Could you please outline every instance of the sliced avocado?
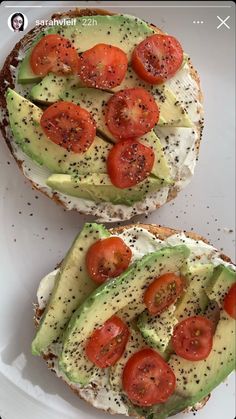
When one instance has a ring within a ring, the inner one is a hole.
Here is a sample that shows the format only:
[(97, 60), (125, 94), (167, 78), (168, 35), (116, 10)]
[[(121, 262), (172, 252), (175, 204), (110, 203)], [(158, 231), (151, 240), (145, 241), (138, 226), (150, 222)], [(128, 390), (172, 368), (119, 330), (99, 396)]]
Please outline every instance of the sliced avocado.
[(193, 406), (204, 398), (225, 379), (235, 369), (235, 359), (236, 349), (235, 344), (236, 340), (235, 331), (235, 320), (229, 317), (226, 312), (221, 311), (221, 316), (214, 337), (212, 351), (206, 360), (194, 362), (186, 360), (173, 354), (169, 360), (169, 364), (177, 378), (176, 383), (176, 391), (165, 403), (161, 403), (148, 408), (139, 408), (130, 403), (130, 411), (133, 415), (138, 414), (149, 419), (164, 419), (183, 411), (187, 408)]
[(175, 317), (180, 321), (186, 318), (191, 316), (203, 314), (208, 304), (209, 300), (206, 294), (205, 290), (207, 285), (209, 281), (212, 276), (214, 267), (212, 264), (205, 264), (205, 265), (196, 263), (187, 265), (187, 269), (185, 268), (183, 269), (182, 274), (186, 281), (188, 285), (186, 291), (177, 304), (175, 312)]
[(165, 403), (160, 403), (152, 406), (148, 408), (135, 406), (130, 401), (126, 396), (125, 400), (126, 404), (128, 406), (129, 416), (135, 416), (141, 417), (147, 419), (166, 419), (170, 416), (174, 415), (185, 410), (189, 405), (189, 399), (184, 397), (180, 395), (175, 392)]
[(65, 90), (65, 87), (70, 88), (81, 84), (78, 76), (74, 75), (69, 76), (65, 77), (66, 76), (61, 76), (51, 73), (47, 74), (39, 83), (33, 86), (30, 92), (30, 98), (35, 101), (45, 104), (50, 104), (59, 101)]
[(165, 185), (164, 181), (158, 178), (150, 176), (135, 186), (130, 188), (121, 189), (116, 187), (112, 184), (108, 175), (106, 174), (96, 174), (94, 173), (90, 175), (72, 177), (71, 175), (61, 174), (52, 174), (47, 180), (47, 185), (55, 191), (68, 195), (86, 199), (96, 202), (110, 202), (114, 204), (123, 204), (128, 206), (132, 206), (134, 202), (142, 201), (145, 197), (147, 193), (161, 189)]
[(61, 265), (58, 273), (52, 295), (49, 301), (32, 344), (32, 353), (37, 356), (45, 352), (50, 345), (59, 337), (70, 318), (72, 314), (75, 310), (98, 285), (90, 279), (87, 271), (85, 261), (86, 252), (93, 243), (102, 238), (109, 237), (110, 233), (101, 225), (94, 223), (88, 224), (87, 222), (81, 232), (76, 238)]
[(40, 40), (43, 36), (43, 31), (42, 30), (36, 37), (34, 41), (30, 44), (32, 46), (26, 52), (23, 60), (18, 67), (18, 72), (17, 79), (18, 83), (25, 84), (32, 83), (36, 83), (40, 81), (41, 77), (37, 75), (32, 71), (30, 63), (30, 58), (31, 52), (33, 48)]
[[(104, 116), (106, 104), (112, 94), (97, 89), (89, 88), (78, 88), (74, 87), (76, 88), (66, 90), (60, 99), (73, 102), (80, 106), (85, 108), (91, 113), (95, 120), (98, 128), (102, 135), (104, 135), (112, 141), (116, 142), (115, 138), (111, 134), (106, 125)], [(139, 141), (148, 146), (152, 148), (155, 154), (155, 162), (152, 170), (152, 174), (162, 179), (170, 180), (170, 170), (163, 151), (160, 141), (153, 130), (152, 130), (140, 138)]]
[(113, 91), (118, 91), (124, 89), (135, 87), (143, 87), (152, 94), (155, 100), (159, 107), (160, 111), (160, 115), (158, 125), (163, 125), (179, 127), (192, 127), (193, 125), (190, 119), (186, 110), (185, 110), (172, 91), (166, 84), (158, 85), (151, 85), (141, 80), (138, 76), (134, 71), (130, 65), (127, 71), (126, 77), (120, 85), (113, 89)]
[(222, 304), (226, 295), (231, 287), (236, 281), (236, 271), (232, 270), (231, 268), (224, 265), (218, 265), (214, 270), (214, 272), (208, 285), (206, 291), (206, 293), (210, 300), (214, 300), (220, 306), (222, 306)]
[[(73, 19), (73, 24), (64, 26), (58, 25), (50, 28), (46, 28), (42, 31), (41, 35), (34, 44), (35, 45), (42, 36), (47, 34), (58, 33), (62, 36), (70, 40), (79, 53), (89, 49), (100, 43), (110, 44), (120, 48), (128, 55), (128, 59), (130, 60), (131, 54), (135, 46), (148, 36), (156, 32), (147, 23), (135, 17), (126, 15), (114, 15), (110, 16), (104, 15), (97, 15), (95, 16), (84, 16)], [(26, 83), (38, 81), (38, 76), (34, 75), (31, 69), (29, 60), (32, 49), (32, 46), (27, 53), (19, 68), (18, 81), (20, 83)]]
[(139, 317), (137, 325), (143, 336), (147, 344), (157, 350), (163, 354), (168, 348), (169, 343), (173, 333), (174, 328), (178, 321), (175, 316), (175, 305), (171, 305), (168, 309), (158, 315), (151, 316), (146, 309)]
[[(59, 361), (60, 368), (68, 377), (73, 382), (77, 382), (84, 386), (91, 381), (94, 372), (93, 365), (87, 358), (85, 354), (85, 345), (87, 340), (93, 331), (113, 315), (129, 304), (135, 301), (142, 302), (143, 294), (144, 290), (156, 276), (168, 272), (172, 272), (180, 269), (189, 254), (189, 250), (185, 245), (166, 248), (145, 256), (141, 259), (135, 262), (131, 267), (118, 277), (113, 279), (102, 285), (90, 295), (87, 299), (73, 315), (65, 332), (63, 339), (64, 343), (62, 352)], [(138, 303), (135, 315), (140, 315), (140, 307)]]
[(176, 392), (184, 397), (188, 397), (190, 400), (189, 406), (193, 405), (198, 401), (205, 397), (233, 371), (235, 367), (235, 341), (235, 320), (228, 316), (226, 312), (222, 311), (213, 340), (213, 347), (211, 353), (205, 360), (196, 362), (188, 361), (175, 355), (172, 355), (169, 363), (177, 378), (177, 383)]
[(170, 88), (164, 85), (162, 85), (157, 88), (152, 89), (152, 93), (159, 107), (160, 111), (160, 117), (159, 121), (157, 125), (163, 126), (184, 127), (192, 127), (193, 124), (186, 111), (181, 105), (174, 94), (170, 89)]
[[(127, 71), (126, 77), (125, 77), (120, 85), (110, 89), (110, 91), (115, 92), (125, 89), (135, 87), (142, 87), (151, 92), (157, 88), (158, 89), (162, 89), (163, 85), (152, 85), (139, 78), (139, 77), (135, 72), (130, 64), (129, 65)], [(188, 61), (188, 55), (184, 53), (182, 65), (178, 71), (180, 71), (185, 65)]]
[(169, 345), (174, 328), (177, 323), (187, 317), (195, 315), (203, 314), (208, 304), (209, 300), (205, 292), (205, 288), (213, 272), (213, 265), (209, 264), (204, 265), (200, 264), (187, 264), (187, 262), (181, 270), (181, 275), (185, 278), (187, 286), (185, 293), (176, 304), (169, 307), (169, 309), (156, 316), (152, 316), (146, 311), (143, 312), (139, 318), (138, 322), (138, 326), (142, 334), (148, 345), (150, 345), (162, 353), (166, 351), (169, 353)]
[(64, 91), (59, 98), (66, 101), (72, 102), (88, 110), (92, 115), (96, 123), (97, 127), (101, 132), (101, 133), (114, 142), (116, 142), (116, 140), (108, 129), (106, 124), (104, 116), (107, 102), (111, 98), (112, 94), (108, 92), (101, 90), (93, 88), (83, 88), (74, 86), (72, 87), (66, 86)]
[[(62, 78), (64, 77), (49, 74), (38, 84), (33, 87), (30, 94), (31, 98), (34, 100), (45, 103), (52, 103), (61, 99), (74, 102), (92, 112), (93, 116), (102, 132), (109, 138), (113, 138), (105, 123), (104, 116), (105, 106), (107, 102), (112, 95), (112, 92), (110, 92), (92, 88), (81, 87), (78, 77)], [(152, 86), (140, 80), (137, 75), (136, 76), (132, 69), (133, 75), (128, 84), (127, 82), (127, 87), (135, 87), (142, 86), (152, 94), (159, 108), (160, 113), (158, 125), (162, 126), (191, 127), (192, 123), (187, 114), (171, 90), (166, 85), (156, 86)], [(129, 78), (129, 72), (127, 76)]]
[(129, 324), (129, 330), (130, 334), (129, 339), (126, 345), (125, 350), (122, 355), (116, 363), (115, 365), (110, 368), (109, 377), (111, 386), (114, 391), (118, 392), (123, 391), (122, 384), (122, 375), (124, 367), (130, 357), (136, 352), (147, 346), (139, 331), (133, 326)]
[[(123, 321), (127, 323), (131, 323), (133, 320), (136, 324), (135, 314), (137, 311), (137, 305), (139, 306), (138, 308), (140, 312), (140, 313), (144, 311), (146, 307), (144, 303), (142, 302), (133, 301), (133, 302), (123, 308), (119, 311), (118, 310), (117, 314)], [(138, 332), (139, 334), (139, 330), (137, 328)]]
[[(91, 112), (98, 126), (102, 133), (115, 142), (116, 142), (106, 125), (104, 116), (106, 109), (106, 104), (113, 94), (99, 89), (82, 87), (75, 83), (74, 85), (69, 82), (65, 86), (64, 92), (60, 94), (60, 99), (73, 102), (85, 108), (90, 112)], [(187, 115), (181, 107), (175, 96), (169, 88), (164, 85), (150, 89), (150, 86), (148, 89), (153, 96), (158, 106), (160, 113), (159, 120), (157, 125), (178, 126), (191, 127), (192, 124)], [(43, 93), (38, 84), (32, 89), (37, 89), (37, 97), (35, 94), (33, 98), (37, 100)], [(48, 88), (48, 92), (51, 92), (52, 86)]]
[[(117, 142), (110, 132), (106, 125), (104, 116), (105, 112), (106, 104), (112, 95), (109, 93), (98, 89), (88, 88), (78, 88), (74, 87), (66, 90), (61, 96), (62, 100), (73, 102), (82, 107), (88, 110), (92, 115), (97, 125), (98, 131), (103, 135), (112, 141), (116, 143)], [(163, 151), (161, 143), (154, 131), (152, 130), (139, 139), (139, 141), (148, 146), (152, 148), (155, 154), (155, 160), (154, 165), (152, 170), (152, 174), (162, 179), (168, 180), (170, 176), (170, 170)]]
[(53, 172), (62, 173), (69, 173), (73, 175), (92, 173), (102, 173), (106, 171), (106, 159), (109, 151), (113, 146), (97, 136), (88, 150), (81, 154), (70, 152), (48, 139), (44, 133), (40, 125), (40, 121), (43, 111), (32, 103), (11, 89), (8, 89), (6, 98), (7, 102), (7, 107), (9, 114), (10, 125), (16, 142), (26, 154), (39, 164), (43, 165)]
[(170, 176), (170, 167), (165, 156), (160, 139), (157, 136), (153, 130), (141, 137), (138, 141), (147, 146), (152, 148), (153, 152), (154, 152), (155, 156), (154, 164), (151, 173), (152, 175), (164, 180), (167, 184), (171, 184), (172, 180)]

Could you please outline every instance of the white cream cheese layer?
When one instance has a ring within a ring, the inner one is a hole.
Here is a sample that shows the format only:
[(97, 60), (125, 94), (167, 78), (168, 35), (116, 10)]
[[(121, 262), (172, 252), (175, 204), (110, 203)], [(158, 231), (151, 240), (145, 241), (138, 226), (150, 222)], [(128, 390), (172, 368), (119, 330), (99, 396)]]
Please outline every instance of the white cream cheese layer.
[[(132, 227), (116, 235), (122, 238), (127, 245), (132, 249), (132, 262), (143, 257), (144, 255), (155, 251), (163, 247), (184, 244), (188, 246), (190, 250), (190, 255), (189, 260), (193, 262), (196, 261), (203, 264), (211, 262), (215, 266), (222, 264), (229, 266), (235, 269), (234, 265), (227, 263), (220, 258), (220, 252), (212, 246), (205, 243), (201, 240), (197, 241), (186, 237), (184, 233), (175, 234), (169, 237), (164, 241), (159, 239), (154, 235), (150, 233), (146, 230), (139, 227)], [(62, 378), (75, 389), (79, 389), (80, 394), (83, 398), (94, 406), (106, 410), (110, 410), (114, 413), (128, 415), (128, 411), (126, 406), (122, 401), (121, 396), (110, 388), (108, 371), (102, 369), (99, 377), (97, 377), (93, 384), (81, 390), (80, 386), (70, 382), (66, 376), (60, 371), (55, 360), (54, 367), (57, 375)], [(39, 307), (43, 309), (46, 305), (53, 288), (58, 270), (55, 270), (42, 279), (38, 289), (37, 295)], [(56, 354), (59, 348), (51, 347), (52, 352)]]
[[(202, 111), (202, 106), (199, 100), (199, 87), (191, 75), (191, 69), (189, 63), (187, 62), (173, 78), (167, 82), (175, 94), (177, 99), (188, 112), (191, 119), (194, 124), (193, 128), (156, 127), (156, 132), (164, 148), (165, 155), (170, 166), (171, 173), (175, 180), (175, 187), (179, 190), (186, 186), (190, 181), (193, 175), (197, 157), (195, 147), (196, 142), (199, 137), (199, 123), (201, 119)], [(132, 207), (121, 205), (114, 205), (108, 202), (96, 204), (92, 201), (56, 193), (59, 199), (64, 203), (65, 207), (69, 210), (75, 209), (83, 213), (93, 215), (98, 220), (104, 222), (111, 222), (130, 219), (135, 215), (149, 213), (161, 206), (167, 201), (170, 187), (164, 187), (159, 191), (147, 194), (144, 201), (135, 203)], [(17, 159), (23, 162), (22, 166), (24, 175), (38, 186), (40, 190), (46, 192), (48, 196), (53, 197), (53, 191), (46, 185), (46, 181), (50, 173), (46, 168), (40, 166), (22, 152), (21, 148), (16, 144), (12, 135), (10, 128), (8, 128), (7, 133), (9, 139), (10, 139), (14, 154)], [(11, 69), (15, 82), (15, 88), (19, 93), (24, 95), (29, 91), (28, 87), (20, 85), (16, 82), (16, 70), (13, 66)], [(20, 57), (24, 57), (24, 52), (20, 51)]]
[(59, 269), (55, 269), (55, 270), (44, 277), (41, 281), (39, 287), (37, 291), (37, 299), (39, 308), (42, 309), (46, 306), (51, 294), (55, 284), (56, 275), (59, 271)]

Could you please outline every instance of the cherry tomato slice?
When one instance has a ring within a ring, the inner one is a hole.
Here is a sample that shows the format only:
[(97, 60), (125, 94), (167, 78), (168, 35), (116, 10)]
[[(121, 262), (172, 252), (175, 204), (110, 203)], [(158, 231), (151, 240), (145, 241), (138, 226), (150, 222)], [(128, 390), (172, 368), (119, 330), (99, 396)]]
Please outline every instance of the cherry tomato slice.
[(224, 310), (234, 319), (236, 319), (236, 283), (232, 285), (229, 291), (224, 300)]
[(142, 406), (151, 406), (158, 403), (162, 403), (168, 400), (175, 390), (176, 384), (176, 379), (172, 370), (169, 366), (159, 354), (153, 350), (148, 348), (149, 349), (143, 349), (136, 353), (129, 359), (124, 368), (122, 380), (124, 390), (128, 397), (135, 405)]
[(159, 109), (152, 95), (143, 88), (132, 88), (119, 91), (112, 96), (107, 103), (105, 115), (106, 124), (109, 130), (117, 140), (138, 138), (150, 131), (157, 124), (159, 116)]
[(92, 48), (84, 52), (80, 55), (79, 68), (79, 74), (80, 78), (84, 83), (87, 87), (93, 87), (103, 89), (110, 89), (120, 85), (125, 76), (127, 69), (128, 65), (128, 61), (127, 56), (120, 48), (110, 45), (106, 44), (97, 44)]
[(59, 35), (55, 34), (49, 34), (51, 35), (46, 35), (36, 44), (31, 53), (30, 58), (30, 63), (32, 70), (35, 74), (43, 77), (50, 72), (60, 75), (65, 75), (73, 73), (77, 73), (78, 69), (79, 58), (76, 50), (68, 39), (64, 38)]
[(174, 350), (178, 356), (191, 361), (198, 361), (206, 359), (212, 350), (213, 340), (214, 326), (212, 322), (206, 318), (201, 316), (193, 316), (182, 321), (175, 327), (172, 339), (172, 343)]
[(75, 104), (68, 102), (58, 102), (48, 107), (45, 111), (44, 111), (40, 121), (41, 126), (49, 139), (55, 143), (68, 150), (77, 153), (82, 153), (90, 147), (96, 135), (96, 125), (92, 117), (88, 111)]
[(110, 179), (114, 186), (122, 189), (127, 188), (134, 186), (139, 183), (147, 177), (148, 177), (151, 172), (152, 168), (154, 164), (155, 156), (153, 150), (149, 147), (142, 144), (137, 141), (130, 139), (132, 140), (127, 140), (121, 141), (115, 145), (113, 147), (110, 151), (107, 160), (107, 168)]
[(126, 324), (117, 316), (113, 316), (104, 323), (104, 325), (94, 331), (88, 341), (86, 347), (86, 354), (89, 360), (99, 367), (102, 368), (106, 368), (114, 365), (123, 353), (129, 337), (129, 330)]
[(89, 249), (86, 256), (86, 265), (90, 278), (97, 283), (104, 283), (107, 279), (119, 276), (122, 272), (128, 268), (132, 255), (131, 249), (127, 246), (121, 238), (117, 237), (110, 237), (108, 238), (99, 240), (92, 245)]
[(150, 314), (155, 315), (160, 313), (164, 311), (172, 304), (173, 304), (182, 293), (184, 288), (184, 281), (181, 277), (176, 275), (172, 273), (168, 273), (156, 278), (146, 290), (144, 296), (144, 302)]
[(133, 51), (131, 63), (134, 70), (140, 78), (149, 83), (154, 84), (159, 84), (163, 83), (174, 75), (179, 69), (183, 61), (183, 51), (179, 42), (173, 36), (156, 34), (147, 38), (137, 45)]

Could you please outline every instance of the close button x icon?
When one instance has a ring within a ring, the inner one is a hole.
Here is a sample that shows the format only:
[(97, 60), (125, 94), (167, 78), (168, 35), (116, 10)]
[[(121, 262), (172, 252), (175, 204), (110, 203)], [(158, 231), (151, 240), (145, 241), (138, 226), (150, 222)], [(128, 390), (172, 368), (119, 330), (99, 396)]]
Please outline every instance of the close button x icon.
[(217, 30), (218, 29), (224, 26), (229, 29), (230, 29), (230, 26), (226, 23), (230, 17), (231, 16), (228, 16), (224, 19), (223, 19), (219, 16), (217, 16), (218, 19), (221, 23), (217, 26)]

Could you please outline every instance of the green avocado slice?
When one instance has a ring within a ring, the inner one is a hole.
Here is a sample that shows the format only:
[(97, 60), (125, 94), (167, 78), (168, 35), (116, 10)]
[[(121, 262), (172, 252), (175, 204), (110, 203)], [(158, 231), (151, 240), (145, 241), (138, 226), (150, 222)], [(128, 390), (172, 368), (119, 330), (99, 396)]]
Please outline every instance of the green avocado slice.
[(102, 285), (96, 290), (89, 297), (78, 309), (73, 315), (65, 332), (63, 340), (63, 349), (59, 361), (60, 368), (72, 382), (77, 382), (84, 386), (92, 381), (94, 370), (93, 364), (87, 358), (85, 354), (85, 345), (88, 338), (91, 334), (93, 330), (101, 325), (114, 314), (135, 300), (137, 304), (135, 315), (140, 314), (140, 310), (143, 294), (144, 290), (156, 276), (168, 272), (172, 272), (180, 269), (189, 254), (189, 249), (183, 245), (181, 246), (167, 247), (153, 253), (147, 255), (134, 263), (131, 267), (118, 277), (113, 279)]
[(60, 100), (64, 96), (65, 89), (72, 89), (80, 87), (83, 87), (80, 82), (78, 75), (60, 76), (53, 73), (48, 73), (39, 83), (34, 85), (31, 90), (29, 96), (31, 100), (41, 103), (45, 105), (54, 103)]
[(213, 264), (204, 264), (196, 263), (194, 264), (186, 264), (187, 268), (183, 270), (182, 274), (186, 281), (188, 285), (186, 291), (180, 299), (177, 304), (175, 312), (175, 317), (180, 321), (181, 321), (188, 317), (199, 315), (203, 315), (207, 306), (209, 302), (209, 299), (206, 294), (206, 288), (213, 274), (213, 270), (214, 268)]
[(165, 156), (161, 142), (154, 131), (152, 130), (140, 138), (139, 139), (138, 141), (152, 149), (155, 155), (154, 164), (151, 173), (154, 176), (158, 177), (158, 178), (163, 180), (165, 184), (172, 184), (173, 182), (170, 172), (170, 167)]
[[(72, 80), (65, 87), (65, 89), (60, 98), (64, 100), (73, 102), (77, 104), (91, 112), (101, 132), (113, 141), (116, 142), (116, 141), (107, 127), (105, 121), (105, 115), (107, 101), (112, 97), (112, 93), (106, 92), (102, 90), (91, 88), (72, 86)], [(153, 96), (158, 106), (160, 113), (159, 120), (157, 125), (174, 126), (182, 126), (191, 127), (192, 125), (187, 115), (181, 107), (175, 96), (169, 88), (164, 85), (160, 87), (155, 86), (155, 89), (148, 89)], [(37, 86), (32, 89), (31, 95), (35, 101), (42, 94), (42, 85), (40, 89)], [(46, 93), (43, 97), (46, 99)]]
[(6, 98), (7, 102), (7, 107), (9, 114), (10, 126), (13, 133), (15, 142), (20, 146), (24, 153), (34, 160), (35, 162), (48, 168), (50, 171), (60, 173), (69, 173), (73, 175), (92, 173), (102, 173), (106, 172), (106, 159), (109, 151), (113, 146), (97, 136), (88, 150), (81, 154), (70, 152), (48, 139), (44, 133), (40, 125), (40, 121), (43, 111), (31, 102), (21, 96), (12, 89), (8, 89)]
[[(73, 176), (107, 172), (106, 162), (109, 152), (113, 145), (97, 136), (92, 144), (87, 151), (81, 154), (70, 152), (51, 141), (44, 133), (40, 125), (40, 121), (43, 111), (38, 107), (11, 89), (8, 89), (7, 96), (7, 106), (9, 113), (10, 125), (16, 142), (29, 157), (39, 164), (47, 167), (50, 171), (58, 173), (70, 174)], [(155, 155), (155, 159), (152, 174), (160, 179), (164, 179), (167, 183), (171, 183), (170, 174), (170, 169), (164, 154), (161, 143), (153, 130), (140, 139), (142, 143), (152, 148)]]
[(203, 315), (209, 301), (205, 291), (207, 285), (213, 274), (213, 270), (214, 266), (211, 264), (202, 264), (198, 263), (192, 264), (186, 263), (180, 273), (185, 280), (187, 288), (183, 295), (178, 299), (176, 303), (171, 305), (168, 309), (158, 315), (152, 316), (145, 310), (140, 316), (137, 324), (147, 344), (151, 346), (162, 353), (166, 351), (168, 352), (168, 348), (175, 325), (180, 321), (188, 317), (196, 315)]
[[(135, 414), (135, 412), (142, 416), (152, 419), (164, 419), (198, 403), (203, 399), (215, 388), (235, 369), (236, 355), (236, 336), (235, 320), (228, 315), (223, 309), (220, 309), (220, 316), (213, 339), (213, 348), (206, 360), (194, 362), (186, 360), (173, 353), (170, 358), (169, 364), (173, 370), (177, 379), (176, 382), (176, 392), (163, 404), (155, 405), (147, 409), (143, 409), (133, 405), (127, 400), (127, 402), (130, 407), (130, 413)], [(217, 303), (221, 307), (222, 303), (222, 299), (236, 279), (236, 274), (234, 270), (224, 265), (220, 265), (214, 268), (213, 275), (212, 272), (213, 266), (208, 264), (202, 266), (202, 270), (199, 263), (190, 267), (188, 274), (194, 274), (195, 281), (192, 290), (195, 288), (196, 293), (200, 294), (203, 289), (207, 290), (208, 297)], [(190, 289), (189, 299), (184, 302), (189, 306), (185, 311), (183, 308), (183, 300), (181, 301), (183, 317), (192, 315), (197, 313), (191, 311), (196, 303), (196, 296)], [(198, 296), (198, 305), (202, 311), (206, 308), (206, 299), (201, 300), (201, 295)], [(201, 272), (201, 277), (200, 284), (197, 284), (197, 277)], [(199, 300), (204, 305), (199, 305)]]
[(123, 189), (115, 187), (111, 182), (109, 176), (106, 174), (97, 174), (93, 173), (92, 175), (77, 176), (76, 178), (65, 174), (52, 174), (47, 180), (47, 185), (55, 191), (57, 191), (67, 195), (90, 200), (98, 203), (101, 202), (110, 202), (117, 205), (122, 204), (129, 206), (132, 206), (135, 202), (142, 201), (148, 193), (159, 190), (166, 184), (165, 181), (155, 177), (150, 176), (135, 186)]
[[(169, 362), (169, 363), (178, 378), (176, 391), (180, 394), (184, 394), (193, 398), (194, 403), (207, 395), (215, 387), (228, 376), (231, 371), (233, 371), (235, 364), (235, 320), (228, 315), (225, 311), (221, 311), (221, 316), (214, 335), (212, 351), (206, 360), (195, 362), (185, 360), (173, 354)], [(179, 371), (183, 369), (183, 374)]]
[(43, 78), (39, 76), (34, 73), (31, 67), (30, 62), (30, 58), (31, 52), (34, 47), (40, 40), (43, 36), (43, 31), (37, 35), (35, 39), (32, 43), (30, 49), (27, 49), (24, 59), (21, 62), (18, 68), (18, 72), (17, 79), (18, 83), (23, 84), (28, 84), (37, 83)]
[(175, 374), (177, 381), (176, 391), (165, 403), (155, 405), (147, 409), (143, 409), (133, 405), (127, 400), (127, 403), (130, 407), (130, 414), (136, 413), (149, 419), (165, 419), (195, 405), (203, 399), (223, 381), (227, 378), (227, 377), (235, 368), (235, 359), (236, 349), (235, 344), (236, 340), (235, 331), (235, 320), (229, 317), (226, 312), (222, 311), (220, 319), (214, 337), (212, 351), (206, 360), (195, 362), (185, 360), (173, 354), (169, 360), (169, 364)]
[(99, 239), (109, 237), (110, 233), (101, 225), (94, 223), (86, 223), (80, 234), (76, 237), (63, 262), (59, 269), (56, 279), (55, 285), (51, 296), (46, 308), (35, 337), (32, 343), (32, 351), (33, 355), (40, 355), (46, 352), (49, 346), (57, 340), (75, 310), (98, 285), (89, 278), (85, 262), (85, 258), (88, 248)]
[[(71, 19), (67, 19), (72, 23), (69, 25), (57, 25), (53, 27), (49, 27), (42, 29), (42, 32), (35, 41), (34, 46), (43, 35), (58, 33), (62, 36), (70, 40), (79, 53), (89, 49), (100, 43), (110, 44), (120, 48), (128, 55), (128, 61), (130, 59), (133, 48), (148, 36), (153, 34), (156, 32), (147, 23), (138, 18), (127, 15), (114, 15), (110, 16), (104, 15), (98, 15), (94, 16), (84, 16)], [(39, 77), (32, 72), (29, 60), (32, 49), (32, 46), (27, 52), (19, 68), (18, 79), (18, 83), (33, 83), (38, 81)]]
[(176, 306), (172, 305), (163, 312), (158, 315), (153, 316), (149, 314), (147, 310), (146, 310), (140, 315), (138, 320), (137, 325), (145, 341), (148, 345), (152, 347), (163, 355), (167, 349), (173, 333), (174, 328), (178, 321), (175, 316), (175, 307)]
[[(110, 140), (116, 143), (117, 141), (112, 135), (107, 126), (105, 120), (104, 113), (105, 115), (106, 104), (112, 95), (109, 93), (98, 89), (88, 88), (69, 88), (62, 94), (61, 99), (63, 100), (75, 103), (80, 106), (88, 110), (92, 115), (96, 122), (99, 132), (104, 136)], [(170, 172), (169, 167), (164, 154), (160, 141), (153, 130), (152, 130), (146, 134), (139, 139), (139, 141), (148, 146), (152, 148), (155, 154), (155, 161), (154, 166), (152, 170), (152, 174), (162, 179), (170, 180)]]
[(224, 265), (219, 265), (214, 269), (214, 273), (207, 287), (206, 292), (207, 295), (209, 299), (214, 301), (221, 307), (222, 307), (224, 299), (226, 295), (231, 287), (236, 281), (236, 272), (229, 267), (228, 267)]
[[(137, 328), (133, 324), (128, 324), (129, 328), (130, 335), (125, 349), (122, 355), (115, 365), (110, 368), (109, 378), (112, 389), (118, 393), (123, 391), (122, 384), (122, 373), (126, 363), (131, 356), (136, 352), (147, 346), (141, 334)], [(118, 317), (120, 317), (120, 313), (117, 313)]]
[[(74, 102), (79, 105), (85, 108), (92, 113), (102, 132), (109, 138), (113, 139), (112, 135), (107, 128), (105, 122), (104, 115), (106, 104), (114, 93), (94, 88), (82, 87), (78, 77), (74, 76), (64, 78), (50, 73), (38, 84), (31, 89), (30, 96), (33, 100), (44, 103), (53, 103), (61, 99)], [(160, 113), (158, 125), (163, 126), (169, 126), (192, 127), (192, 123), (187, 114), (174, 94), (165, 84), (157, 86), (152, 86), (140, 80), (133, 70), (129, 70), (126, 76), (129, 81), (124, 86), (128, 88), (143, 87), (152, 94), (159, 108)], [(130, 73), (130, 72), (132, 72), (132, 79)], [(120, 90), (123, 88), (120, 86)]]
[[(159, 120), (157, 125), (162, 126), (185, 127), (192, 127), (193, 124), (187, 112), (184, 108), (181, 103), (170, 88), (166, 84), (156, 85), (152, 85), (140, 79), (134, 71), (129, 65), (126, 76), (120, 85), (111, 90), (115, 92), (124, 89), (137, 87), (141, 87), (143, 88), (152, 94), (160, 110), (160, 115)], [(185, 66), (188, 66), (187, 61), (187, 56), (184, 55), (183, 63), (179, 71)], [(178, 73), (175, 75), (178, 76)]]
[(94, 119), (96, 123), (98, 130), (107, 138), (116, 144), (117, 141), (109, 130), (106, 124), (105, 119), (105, 115), (106, 105), (108, 101), (112, 96), (112, 94), (108, 92), (99, 89), (91, 88), (72, 87), (66, 86), (64, 91), (61, 95), (60, 99), (64, 101), (72, 102), (80, 106), (90, 112)]

